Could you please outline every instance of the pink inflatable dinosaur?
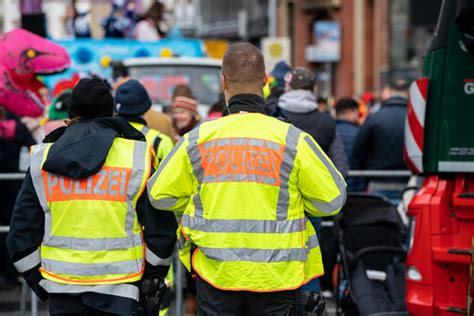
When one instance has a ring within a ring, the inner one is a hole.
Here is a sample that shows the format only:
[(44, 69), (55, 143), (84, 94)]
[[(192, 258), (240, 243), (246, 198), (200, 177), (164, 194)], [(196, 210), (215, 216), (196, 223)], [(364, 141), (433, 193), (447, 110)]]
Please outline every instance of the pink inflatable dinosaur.
[(64, 48), (46, 39), (29, 32), (22, 29), (17, 29), (0, 35), (0, 106), (11, 112), (20, 116), (29, 116), (34, 117), (41, 116), (45, 105), (38, 91), (45, 86), (35, 77), (38, 75), (44, 75), (57, 73), (63, 71), (70, 66), (70, 58)]

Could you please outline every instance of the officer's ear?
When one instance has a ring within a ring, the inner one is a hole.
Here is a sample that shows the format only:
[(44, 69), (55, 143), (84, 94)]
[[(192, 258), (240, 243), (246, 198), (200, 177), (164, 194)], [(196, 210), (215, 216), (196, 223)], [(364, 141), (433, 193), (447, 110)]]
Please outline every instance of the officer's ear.
[(222, 89), (222, 91), (226, 91), (228, 88), (227, 81), (224, 75), (221, 73), (220, 77), (220, 81)]
[(262, 87), (262, 88), (266, 86), (266, 85), (269, 80), (270, 75), (269, 75), (265, 73), (263, 78)]

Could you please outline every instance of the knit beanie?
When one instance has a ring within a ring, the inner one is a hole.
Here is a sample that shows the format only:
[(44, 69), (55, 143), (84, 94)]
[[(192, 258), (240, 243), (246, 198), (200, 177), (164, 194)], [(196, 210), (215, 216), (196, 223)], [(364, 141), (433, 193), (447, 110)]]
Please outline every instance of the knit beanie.
[(172, 105), (172, 109), (179, 108), (187, 110), (196, 114), (198, 114), (197, 108), (198, 104), (199, 103), (195, 100), (187, 97), (185, 97), (180, 96), (175, 98)]
[(98, 78), (83, 78), (78, 83), (73, 90), (71, 98), (71, 103), (68, 111), (70, 119), (77, 117), (84, 118), (107, 117), (113, 116), (114, 102), (113, 98), (106, 84)]
[(126, 116), (140, 115), (146, 112), (151, 108), (152, 102), (144, 86), (137, 80), (132, 79), (127, 81), (119, 86), (115, 93), (115, 100), (116, 110), (119, 115)]

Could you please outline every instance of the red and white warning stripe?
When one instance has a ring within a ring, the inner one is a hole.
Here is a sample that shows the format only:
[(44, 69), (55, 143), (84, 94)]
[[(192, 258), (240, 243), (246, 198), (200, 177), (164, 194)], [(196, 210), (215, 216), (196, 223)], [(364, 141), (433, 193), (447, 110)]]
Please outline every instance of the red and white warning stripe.
[(425, 119), (426, 106), (428, 83), (428, 77), (423, 77), (413, 82), (410, 87), (409, 94), (409, 100), (407, 110), (407, 115), (405, 123), (405, 143), (404, 154), (408, 165), (412, 172), (416, 174), (423, 171), (423, 138)]

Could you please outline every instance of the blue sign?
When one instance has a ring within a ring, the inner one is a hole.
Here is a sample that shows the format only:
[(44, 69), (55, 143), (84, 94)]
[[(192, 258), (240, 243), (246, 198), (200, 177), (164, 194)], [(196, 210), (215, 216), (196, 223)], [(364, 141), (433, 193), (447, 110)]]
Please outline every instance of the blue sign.
[(115, 39), (81, 39), (54, 41), (66, 49), (71, 57), (72, 64), (70, 69), (63, 73), (45, 77), (45, 84), (51, 89), (61, 80), (69, 79), (75, 74), (95, 74), (105, 78), (112, 78), (112, 72), (111, 61), (121, 61), (124, 59), (134, 57), (159, 57), (164, 50), (172, 52), (173, 56), (194, 57), (206, 57), (204, 45), (202, 40), (181, 38), (168, 38), (155, 42), (141, 42), (133, 40)]
[(340, 24), (335, 21), (319, 21), (314, 23), (314, 30), (313, 28), (315, 45), (314, 50), (314, 61), (319, 62), (336, 62), (340, 60), (341, 56), (341, 33)]

